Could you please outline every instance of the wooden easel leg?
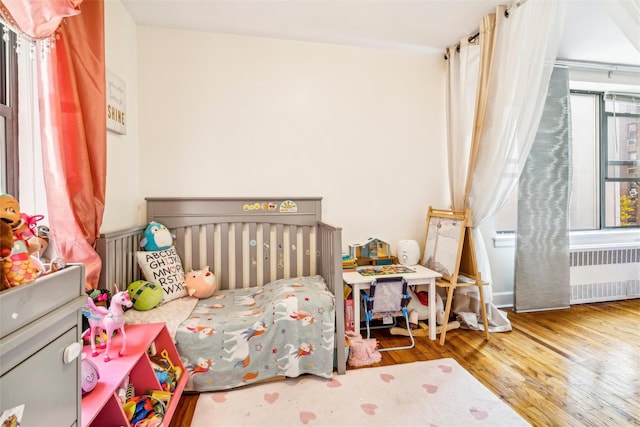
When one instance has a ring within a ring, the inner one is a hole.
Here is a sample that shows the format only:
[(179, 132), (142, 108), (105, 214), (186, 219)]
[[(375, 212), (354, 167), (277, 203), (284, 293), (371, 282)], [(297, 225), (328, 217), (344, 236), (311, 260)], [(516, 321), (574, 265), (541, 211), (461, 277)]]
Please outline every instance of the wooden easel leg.
[[(448, 325), (449, 319), (451, 306), (455, 287), (456, 286), (452, 285), (448, 287), (447, 297), (447, 301), (445, 307), (444, 320)], [(442, 330), (440, 337), (440, 345), (444, 345), (446, 337), (446, 333), (448, 328), (444, 327)]]
[(490, 337), (489, 332), (488, 322), (485, 303), (483, 287), (483, 283), (481, 279), (481, 273), (478, 271), (476, 283), (478, 287), (481, 306), (481, 313), (483, 318), (483, 322), (485, 333), (485, 337), (488, 341)]

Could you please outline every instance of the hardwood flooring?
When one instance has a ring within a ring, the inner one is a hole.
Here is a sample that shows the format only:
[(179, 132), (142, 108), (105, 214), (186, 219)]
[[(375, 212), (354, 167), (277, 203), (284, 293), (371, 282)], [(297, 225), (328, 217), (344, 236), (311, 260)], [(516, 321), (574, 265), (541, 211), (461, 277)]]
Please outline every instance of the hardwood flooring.
[[(457, 361), (533, 426), (640, 426), (640, 299), (624, 301), (578, 305), (562, 310), (526, 313), (517, 313), (506, 309), (513, 331), (493, 334), (487, 342), (481, 331), (458, 330), (448, 331), (444, 347), (423, 337), (417, 337), (415, 349), (383, 352), (383, 360), (377, 366), (450, 357)], [(190, 426), (197, 399), (197, 395), (182, 396), (170, 427)], [(379, 330), (376, 335), (382, 347), (394, 345), (407, 337), (390, 336), (387, 331)]]

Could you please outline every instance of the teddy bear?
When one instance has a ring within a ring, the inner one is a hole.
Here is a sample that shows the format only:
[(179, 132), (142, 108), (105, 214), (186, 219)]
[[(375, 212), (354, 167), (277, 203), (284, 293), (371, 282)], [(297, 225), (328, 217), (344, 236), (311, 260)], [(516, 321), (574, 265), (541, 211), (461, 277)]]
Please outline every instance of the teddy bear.
[(192, 270), (185, 275), (185, 287), (187, 290), (189, 295), (201, 299), (208, 298), (214, 295), (216, 290), (216, 282), (215, 275), (209, 271), (209, 267), (206, 266), (199, 270)]
[(31, 236), (31, 231), (29, 226), (21, 215), (19, 202), (12, 196), (8, 194), (0, 194), (0, 221), (4, 222), (12, 228), (13, 239), (11, 253), (3, 259), (2, 266), (2, 271), (10, 287), (16, 286), (34, 281), (42, 272), (42, 267), (34, 261), (29, 250), (29, 245), (26, 239)]
[[(10, 225), (5, 222), (0, 220), (0, 259), (3, 265), (5, 259), (10, 255), (13, 245), (13, 233)], [(10, 287), (7, 281), (6, 277), (4, 273), (4, 268), (0, 268), (0, 291), (7, 289)]]

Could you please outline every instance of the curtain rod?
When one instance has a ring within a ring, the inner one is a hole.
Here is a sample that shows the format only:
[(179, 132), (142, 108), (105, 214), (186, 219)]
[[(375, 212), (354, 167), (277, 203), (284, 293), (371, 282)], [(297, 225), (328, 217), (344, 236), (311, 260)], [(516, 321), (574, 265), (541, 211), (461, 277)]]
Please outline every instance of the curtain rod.
[(619, 72), (636, 74), (640, 74), (640, 66), (617, 64), (610, 64), (581, 61), (563, 60), (555, 60), (555, 66), (561, 66), (576, 70), (594, 70), (614, 72)]
[[(528, 0), (519, 0), (515, 2), (514, 2), (511, 7), (506, 8), (504, 12), (504, 15), (508, 20), (511, 10), (519, 7), (524, 4)], [(467, 39), (469, 43), (474, 43), (481, 33), (478, 30), (473, 36), (471, 36)], [(459, 53), (460, 49), (460, 45), (459, 44), (455, 46), (458, 53)], [(444, 56), (444, 60), (448, 60), (448, 57), (445, 52)]]

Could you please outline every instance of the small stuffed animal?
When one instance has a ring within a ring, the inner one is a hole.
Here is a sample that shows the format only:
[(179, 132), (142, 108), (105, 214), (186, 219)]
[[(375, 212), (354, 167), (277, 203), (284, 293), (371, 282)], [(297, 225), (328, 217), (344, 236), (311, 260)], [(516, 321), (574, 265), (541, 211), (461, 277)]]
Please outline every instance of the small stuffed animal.
[(9, 225), (12, 230), (13, 238), (11, 253), (2, 261), (2, 271), (10, 287), (32, 282), (42, 273), (42, 269), (38, 266), (30, 256), (29, 247), (26, 239), (29, 237), (29, 226), (21, 215), (19, 202), (13, 196), (6, 194), (0, 194), (0, 220)]
[[(1, 220), (0, 221), (0, 259), (2, 264), (4, 265), (5, 259), (10, 256), (13, 245), (13, 235), (12, 230), (9, 224)], [(0, 269), (0, 291), (10, 288), (5, 275), (3, 266)]]
[(206, 266), (199, 270), (191, 271), (185, 275), (185, 285), (189, 295), (200, 299), (212, 297), (216, 290), (216, 284), (215, 275), (209, 271), (209, 267)]
[(348, 362), (351, 367), (358, 367), (365, 366), (380, 362), (382, 358), (381, 353), (377, 350), (378, 344), (376, 339), (372, 338), (368, 339), (364, 338), (359, 334), (353, 333), (348, 334), (350, 341)]
[(20, 212), (20, 206), (18, 201), (12, 196), (8, 194), (0, 194), (0, 219), (10, 225), (13, 230), (17, 230), (21, 226), (23, 222)]
[(172, 246), (175, 235), (170, 232), (164, 225), (154, 221), (151, 221), (145, 230), (143, 239), (140, 242), (140, 246), (146, 251), (157, 251), (169, 249)]

